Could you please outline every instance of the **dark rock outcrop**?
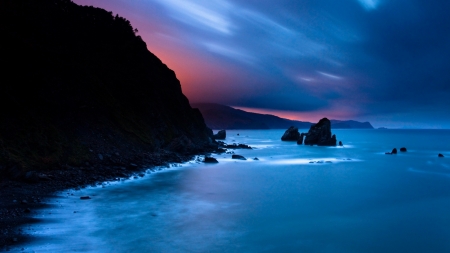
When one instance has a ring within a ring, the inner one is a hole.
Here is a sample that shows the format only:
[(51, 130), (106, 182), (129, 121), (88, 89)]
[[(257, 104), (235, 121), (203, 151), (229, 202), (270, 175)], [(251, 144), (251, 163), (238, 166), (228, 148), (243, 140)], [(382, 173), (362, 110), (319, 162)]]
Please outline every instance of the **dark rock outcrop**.
[(395, 147), (391, 152), (387, 152), (384, 154), (390, 154), (388, 155), (397, 154), (397, 150)]
[[(149, 51), (146, 44), (133, 28), (128, 20), (103, 9), (78, 5), (68, 0), (1, 0), (0, 5), (0, 35), (0, 53), (3, 66), (0, 70), (0, 164), (7, 168), (17, 167), (22, 176), (29, 171), (39, 171), (63, 164), (79, 165), (88, 161), (92, 164), (112, 164), (117, 165), (145, 157), (152, 160), (149, 152), (168, 151), (187, 154), (213, 150), (217, 145), (212, 140), (212, 131), (207, 127), (199, 110), (191, 108), (188, 100), (182, 93), (180, 83), (174, 72)], [(120, 151), (121, 158), (106, 156)]]
[(205, 163), (218, 163), (217, 159), (216, 159), (212, 157), (205, 157), (203, 161)]
[(298, 141), (300, 137), (300, 133), (298, 132), (298, 128), (293, 126), (292, 126), (287, 129), (281, 138), (282, 141)]
[(227, 144), (221, 141), (218, 141), (219, 148), (234, 149), (254, 149), (250, 146), (245, 144), (239, 144), (233, 143), (231, 144)]
[(444, 157), (444, 155), (439, 153), (438, 156), (439, 157)]
[(407, 149), (405, 147), (401, 147), (400, 150), (400, 152), (407, 152)]
[(244, 160), (248, 160), (246, 158), (240, 155), (234, 155), (236, 154), (232, 155), (232, 159)]
[(340, 146), (343, 146), (342, 140), (341, 142), (340, 140), (338, 145)]
[(323, 118), (316, 124), (311, 126), (310, 129), (306, 135), (304, 142), (305, 145), (331, 146), (336, 146), (336, 137), (335, 135), (331, 135), (331, 125), (330, 120), (326, 119), (328, 118)]
[(216, 140), (222, 140), (226, 139), (226, 130), (219, 130), (221, 131), (217, 131), (219, 132), (212, 137)]
[(297, 144), (300, 145), (304, 144), (303, 143), (304, 137), (307, 135), (305, 133), (301, 133), (299, 139), (297, 140)]

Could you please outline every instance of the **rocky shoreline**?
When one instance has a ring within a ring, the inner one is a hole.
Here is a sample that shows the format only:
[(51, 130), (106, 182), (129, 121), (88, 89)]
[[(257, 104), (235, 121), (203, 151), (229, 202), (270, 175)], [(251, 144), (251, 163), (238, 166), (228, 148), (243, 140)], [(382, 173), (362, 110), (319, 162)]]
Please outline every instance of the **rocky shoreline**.
[(24, 242), (32, 238), (21, 230), (19, 226), (40, 221), (32, 217), (37, 211), (48, 206), (45, 200), (55, 196), (57, 192), (69, 189), (78, 189), (90, 186), (100, 185), (104, 182), (116, 181), (134, 176), (137, 177), (142, 177), (147, 169), (159, 166), (167, 166), (171, 163), (179, 163), (186, 162), (193, 159), (195, 155), (189, 154), (183, 154), (162, 150), (161, 151), (150, 153), (135, 160), (127, 166), (110, 166), (98, 163), (88, 163), (84, 166), (77, 167), (63, 166), (44, 172), (40, 175), (46, 175), (39, 178), (37, 177), (30, 181), (24, 178), (19, 180), (7, 179), (0, 180), (0, 250), (7, 251), (10, 247)]

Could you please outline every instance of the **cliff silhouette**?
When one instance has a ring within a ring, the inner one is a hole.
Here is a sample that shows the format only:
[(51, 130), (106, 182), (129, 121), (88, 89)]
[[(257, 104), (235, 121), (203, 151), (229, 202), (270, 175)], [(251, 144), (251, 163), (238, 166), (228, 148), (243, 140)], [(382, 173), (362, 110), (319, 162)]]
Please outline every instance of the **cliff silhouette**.
[(127, 20), (103, 9), (77, 5), (69, 0), (1, 0), (0, 7), (1, 34), (0, 47), (1, 62), (0, 75), (0, 175), (19, 176), (30, 170), (47, 170), (57, 167), (89, 163), (97, 163), (121, 166), (146, 156), (151, 161), (151, 152), (165, 151), (180, 154), (192, 154), (213, 148), (210, 138), (213, 132), (207, 127), (199, 110), (191, 108), (188, 100), (182, 93), (180, 83), (173, 71), (147, 49), (146, 44)]

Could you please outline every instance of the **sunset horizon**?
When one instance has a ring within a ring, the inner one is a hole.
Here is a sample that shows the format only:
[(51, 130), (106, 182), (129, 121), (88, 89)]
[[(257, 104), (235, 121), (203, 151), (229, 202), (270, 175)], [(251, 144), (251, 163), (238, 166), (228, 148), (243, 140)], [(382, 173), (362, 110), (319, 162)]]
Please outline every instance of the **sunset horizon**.
[(344, 120), (368, 121), (377, 126), (392, 128), (450, 128), (449, 102), (445, 97), (450, 96), (450, 76), (446, 62), (450, 49), (447, 28), (450, 22), (444, 10), (447, 3), (401, 2), (394, 3), (380, 0), (357, 0), (342, 2), (327, 1), (301, 2), (285, 0), (278, 3), (231, 0), (197, 1), (163, 0), (130, 2), (126, 1), (74, 0), (78, 4), (100, 7), (127, 18), (146, 43), (148, 48), (170, 68), (174, 70), (181, 83), (183, 91), (191, 103), (210, 102), (236, 107), (274, 113), (278, 116), (301, 120), (317, 119), (323, 116)]

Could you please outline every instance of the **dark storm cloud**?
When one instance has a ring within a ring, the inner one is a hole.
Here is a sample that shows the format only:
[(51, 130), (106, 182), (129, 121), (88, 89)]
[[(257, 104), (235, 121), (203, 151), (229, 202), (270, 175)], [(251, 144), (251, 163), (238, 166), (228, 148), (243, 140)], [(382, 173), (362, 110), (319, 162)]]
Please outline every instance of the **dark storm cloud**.
[[(127, 9), (131, 20), (138, 19), (149, 24), (139, 29), (147, 41), (184, 49), (216, 66), (231, 70), (224, 77), (199, 80), (184, 85), (196, 85), (195, 93), (187, 94), (193, 102), (212, 101), (235, 106), (305, 112), (348, 110), (357, 119), (389, 124), (396, 120), (407, 122), (417, 121), (417, 126), (421, 126), (421, 120), (432, 120), (430, 114), (434, 117), (434, 126), (450, 127), (450, 67), (450, 26), (450, 1), (404, 0), (312, 0), (306, 1), (290, 0), (165, 0), (127, 1), (123, 0), (99, 1), (75, 0), (81, 3), (91, 2), (105, 8), (119, 6), (119, 15), (121, 9)], [(190, 64), (189, 60), (180, 55), (178, 60)], [(199, 65), (199, 76), (204, 75)]]

